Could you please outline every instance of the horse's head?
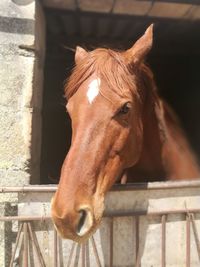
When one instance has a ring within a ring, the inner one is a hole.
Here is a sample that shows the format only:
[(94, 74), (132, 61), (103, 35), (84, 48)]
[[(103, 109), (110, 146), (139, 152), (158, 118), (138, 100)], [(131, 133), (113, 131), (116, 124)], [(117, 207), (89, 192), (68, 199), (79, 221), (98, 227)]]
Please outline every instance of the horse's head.
[(152, 44), (152, 26), (150, 26), (142, 37), (128, 50), (124, 52), (117, 52), (106, 49), (97, 49), (91, 52), (87, 52), (81, 48), (77, 48), (75, 56), (76, 66), (68, 82), (66, 90), (66, 95), (68, 99), (67, 110), (71, 118), (72, 124), (72, 141), (70, 150), (63, 164), (58, 189), (52, 201), (52, 215), (55, 225), (62, 237), (71, 239), (81, 242), (91, 235), (100, 223), (104, 209), (104, 202), (105, 194), (120, 176), (126, 168), (133, 166), (138, 160), (141, 152), (142, 142), (142, 110), (141, 106), (142, 98), (140, 91), (142, 85), (140, 79), (139, 67), (145, 56), (151, 48)]

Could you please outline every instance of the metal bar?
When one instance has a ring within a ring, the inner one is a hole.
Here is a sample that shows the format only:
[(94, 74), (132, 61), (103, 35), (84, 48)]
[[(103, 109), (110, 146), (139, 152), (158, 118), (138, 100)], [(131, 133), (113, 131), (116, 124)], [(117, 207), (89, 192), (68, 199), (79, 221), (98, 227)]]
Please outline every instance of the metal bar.
[(104, 213), (104, 217), (120, 217), (137, 216), (159, 216), (171, 214), (187, 214), (188, 212), (193, 213), (199, 213), (200, 211), (199, 207), (198, 209), (192, 209), (188, 210), (184, 209), (175, 210), (177, 209), (171, 210), (159, 210), (155, 211), (141, 210), (131, 210), (125, 211), (121, 210), (117, 211), (112, 211), (106, 212)]
[(26, 221), (23, 225), (24, 238), (23, 242), (24, 240), (23, 245), (24, 245), (23, 252), (23, 267), (28, 267), (28, 230)]
[(193, 188), (200, 187), (200, 181), (198, 180), (194, 180), (192, 181), (181, 181), (177, 182), (173, 181), (155, 182), (143, 183), (135, 183), (119, 184), (115, 184), (111, 189), (111, 191), (125, 191), (144, 190), (163, 190), (185, 188)]
[(85, 243), (83, 243), (82, 246), (82, 267), (86, 267), (85, 264)]
[(80, 244), (77, 244), (76, 249), (76, 254), (74, 263), (74, 267), (75, 267), (79, 266), (80, 252)]
[(113, 230), (114, 218), (111, 218), (110, 223), (110, 267), (113, 267)]
[(51, 218), (50, 214), (49, 216), (44, 215), (46, 216), (4, 216), (0, 217), (0, 221), (20, 221), (24, 222), (31, 221), (43, 221), (51, 219)]
[(135, 266), (138, 267), (140, 266), (140, 262), (138, 261), (140, 261), (139, 248), (139, 233), (140, 229), (139, 228), (140, 224), (139, 220), (140, 220), (139, 216), (135, 216), (135, 238), (136, 242), (135, 240), (136, 247), (136, 251), (135, 253), (136, 257), (136, 261)]
[[(200, 211), (199, 207), (198, 209), (192, 209), (166, 210), (151, 211), (143, 210), (136, 210), (122, 211), (124, 210), (117, 211), (111, 212), (113, 211), (106, 212), (104, 213), (104, 217), (120, 217), (139, 216), (159, 216), (171, 214), (187, 214), (188, 212), (191, 213), (199, 213)], [(45, 216), (4, 216), (0, 217), (0, 221), (10, 221), (14, 220), (19, 221), (41, 221), (50, 220), (52, 216), (48, 215), (49, 216), (43, 215)]]
[[(111, 191), (121, 191), (142, 190), (155, 190), (166, 189), (187, 188), (193, 188), (200, 187), (200, 181), (198, 180), (193, 180), (191, 181), (181, 181), (177, 182), (173, 181), (174, 182), (170, 181), (147, 183), (130, 183), (122, 185), (120, 184), (115, 184), (111, 189)], [(11, 187), (0, 187), (0, 193), (17, 193), (38, 192), (54, 192), (56, 191), (58, 186), (56, 185), (48, 185), (50, 186), (38, 185), (35, 186), (31, 185), (33, 186)]]
[(58, 248), (58, 257), (59, 255), (58, 260), (58, 265), (59, 267), (63, 267), (64, 266), (63, 257), (63, 251), (62, 238), (59, 237), (61, 236), (57, 236)]
[(15, 258), (16, 252), (19, 242), (19, 241), (21, 234), (23, 226), (23, 224), (21, 223), (18, 231), (15, 244), (14, 248), (10, 262), (9, 267), (13, 267), (13, 265)]
[(92, 245), (95, 257), (97, 265), (99, 266), (97, 267), (101, 267), (101, 263), (100, 260), (98, 253), (98, 252), (95, 241), (93, 235), (90, 240), (91, 240)]
[(50, 186), (45, 186), (42, 185), (38, 186), (28, 186), (16, 187), (18, 186), (14, 187), (0, 187), (0, 193), (23, 193), (34, 192), (32, 193), (37, 192), (55, 192), (57, 188), (57, 185), (53, 186), (52, 185)]
[(55, 228), (54, 229), (54, 267), (57, 267), (58, 265), (58, 247), (57, 236), (57, 232)]
[(72, 266), (71, 265), (72, 259), (76, 244), (74, 241), (70, 250), (69, 259), (67, 266), (68, 267)]
[(192, 226), (193, 231), (196, 244), (198, 256), (199, 258), (199, 263), (200, 261), (200, 242), (199, 238), (198, 233), (195, 222), (194, 214), (190, 214), (191, 218)]
[(34, 231), (33, 232), (31, 224), (30, 222), (26, 223), (28, 224), (28, 226), (30, 237), (35, 249), (38, 259), (40, 263), (41, 267), (45, 267), (46, 266), (44, 261), (43, 258), (38, 242)]
[(86, 243), (86, 267), (90, 267), (90, 261), (89, 248), (89, 240), (87, 240)]
[(166, 266), (166, 215), (162, 215), (161, 224), (162, 222), (162, 229), (161, 236), (162, 234), (161, 241), (162, 242), (161, 249), (161, 266), (164, 267)]
[(186, 267), (190, 267), (190, 239), (191, 241), (190, 234), (190, 214), (187, 214), (186, 217)]
[(136, 247), (135, 245), (136, 251), (135, 250), (136, 259), (136, 263), (137, 261), (139, 249), (139, 216), (135, 216), (135, 241)]

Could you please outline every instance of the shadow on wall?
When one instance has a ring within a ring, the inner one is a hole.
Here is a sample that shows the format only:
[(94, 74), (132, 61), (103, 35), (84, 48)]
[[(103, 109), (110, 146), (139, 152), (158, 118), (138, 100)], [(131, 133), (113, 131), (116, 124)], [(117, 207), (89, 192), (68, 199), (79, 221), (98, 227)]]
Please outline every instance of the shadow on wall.
[[(122, 217), (105, 217), (102, 222), (101, 226), (99, 230), (99, 236), (101, 247), (99, 251), (102, 251), (102, 257), (104, 261), (105, 266), (127, 267), (136, 266), (141, 262), (141, 257), (143, 256), (146, 242), (146, 238), (148, 229), (148, 222), (146, 216), (126, 216)], [(136, 196), (133, 198), (131, 192), (119, 192), (117, 193), (113, 192), (108, 194), (106, 200), (106, 213), (111, 213), (118, 210), (124, 213), (128, 211), (136, 212), (140, 210), (144, 211), (144, 213), (147, 213), (149, 206), (149, 202), (148, 198), (144, 198), (144, 195), (136, 192)], [(130, 199), (129, 204), (127, 204), (127, 199)]]
[(136, 264), (140, 263), (144, 252), (146, 242), (146, 238), (148, 229), (148, 224), (145, 218), (141, 217), (140, 220), (137, 216), (135, 217), (131, 217), (113, 218), (115, 219), (107, 218), (104, 219), (99, 231), (102, 252), (103, 256), (104, 264), (106, 264), (102, 266), (111, 266), (128, 267), (137, 266)]
[[(166, 264), (172, 266), (184, 266), (186, 262), (186, 253), (187, 227), (186, 214), (184, 213), (172, 213), (165, 216), (165, 218), (159, 215), (144, 216), (146, 215), (126, 217), (105, 218), (99, 230), (100, 242), (101, 246), (99, 251), (102, 250), (105, 266), (125, 267), (132, 266), (161, 266), (162, 258), (162, 237), (164, 238), (162, 230), (162, 223), (165, 219), (166, 223), (163, 229), (166, 235), (165, 242), (165, 248)], [(129, 192), (120, 192), (120, 196), (114, 193), (108, 194), (107, 203), (109, 203), (107, 210), (111, 212), (119, 209), (123, 212), (130, 211), (134, 212), (138, 211), (142, 211), (146, 214), (152, 212), (165, 211), (170, 211), (190, 209), (199, 207), (199, 188), (185, 188), (177, 191), (177, 189), (150, 191), (152, 190), (139, 191)], [(195, 238), (194, 230), (191, 222), (190, 245), (193, 249), (191, 251), (191, 266), (199, 266), (198, 242)], [(195, 213), (196, 230), (200, 222), (200, 215)]]

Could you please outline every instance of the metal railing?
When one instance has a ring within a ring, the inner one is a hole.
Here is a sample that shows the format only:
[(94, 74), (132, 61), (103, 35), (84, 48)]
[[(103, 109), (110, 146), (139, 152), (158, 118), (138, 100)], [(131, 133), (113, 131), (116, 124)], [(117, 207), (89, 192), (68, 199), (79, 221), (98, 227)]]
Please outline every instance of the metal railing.
[[(165, 189), (163, 190), (170, 189), (191, 188), (195, 188), (200, 187), (200, 180), (194, 180), (190, 181), (182, 181), (178, 182), (174, 181), (163, 182), (143, 183), (131, 183), (120, 185), (122, 184), (115, 184), (111, 189), (111, 191), (122, 191), (143, 190), (158, 190)], [(41, 192), (46, 192), (50, 193), (51, 192), (55, 192), (57, 188), (57, 185), (28, 185), (24, 186), (13, 186), (15, 187), (9, 186), (0, 186), (0, 193), (16, 193)]]
[[(113, 267), (114, 253), (114, 241), (115, 243), (114, 228), (115, 218), (122, 217), (134, 217), (135, 231), (135, 253), (136, 257), (133, 260), (133, 266), (138, 267), (141, 265), (139, 252), (140, 250), (140, 220), (141, 216), (160, 216), (161, 232), (161, 245), (160, 249), (161, 257), (160, 267), (166, 267), (166, 225), (169, 215), (174, 214), (179, 214), (184, 215), (186, 227), (186, 244), (185, 259), (186, 267), (191, 267), (191, 233), (193, 233), (200, 264), (200, 243), (195, 218), (197, 214), (200, 214), (200, 209), (186, 209), (161, 210), (153, 211), (137, 210), (109, 212), (105, 213), (104, 216), (110, 218), (109, 231), (109, 246), (110, 250), (109, 261), (109, 266)], [(33, 221), (44, 221), (51, 220), (51, 216), (1, 216), (0, 221), (5, 222), (18, 221), (19, 225), (15, 243), (10, 261), (9, 267), (14, 267), (16, 252), (18, 250), (22, 256), (22, 267), (29, 267), (29, 258), (32, 254), (29, 252), (30, 244), (34, 249), (39, 263), (41, 267), (48, 267), (45, 262), (39, 244), (36, 234), (33, 228)], [(102, 265), (97, 247), (94, 237), (91, 237), (88, 241), (83, 244), (72, 243), (67, 264), (66, 267), (77, 266), (77, 261), (81, 260), (82, 267), (86, 267), (90, 266), (88, 252), (90, 242), (95, 257), (97, 266), (101, 267)], [(163, 189), (167, 190), (173, 188), (181, 188), (200, 187), (200, 181), (196, 181), (192, 182), (187, 182), (177, 183), (171, 182), (165, 183), (145, 184), (120, 186), (114, 186), (113, 190), (140, 190)], [(10, 193), (17, 192), (21, 193), (34, 192), (53, 192), (56, 190), (57, 186), (26, 186), (22, 187), (0, 187), (0, 193)], [(59, 252), (62, 241), (58, 236), (56, 231), (54, 228), (54, 239), (53, 266), (56, 267), (60, 266), (61, 259), (59, 259)], [(75, 250), (80, 252), (76, 255), (76, 259), (74, 262), (73, 260)]]

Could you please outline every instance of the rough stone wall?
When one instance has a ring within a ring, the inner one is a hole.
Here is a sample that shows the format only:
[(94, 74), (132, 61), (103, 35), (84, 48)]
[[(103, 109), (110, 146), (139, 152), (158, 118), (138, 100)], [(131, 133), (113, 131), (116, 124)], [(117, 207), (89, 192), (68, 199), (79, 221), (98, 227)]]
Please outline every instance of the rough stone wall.
[[(25, 1), (17, 0), (1, 0), (0, 3), (0, 186), (20, 186), (39, 182), (40, 147), (41, 133), (41, 120), (42, 90), (45, 38), (45, 22), (41, 6), (38, 1), (34, 0)], [(12, 244), (12, 237), (17, 233), (11, 231), (7, 236), (9, 224), (0, 223), (0, 266), (6, 266), (6, 260), (7, 256), (5, 253)], [(9, 194), (5, 196), (0, 196), (0, 215), (9, 215), (10, 213), (17, 212), (16, 205), (18, 198), (16, 194)]]
[(44, 18), (39, 4), (34, 1), (27, 1), (31, 4), (21, 5), (16, 4), (21, 1), (2, 0), (0, 4), (0, 78), (1, 82), (0, 87), (0, 144), (0, 172), (1, 176), (0, 185), (18, 185), (29, 184), (30, 181), (36, 183), (39, 172), (38, 168), (39, 164), (40, 151), (40, 128), (42, 97), (42, 74), (44, 58)]

